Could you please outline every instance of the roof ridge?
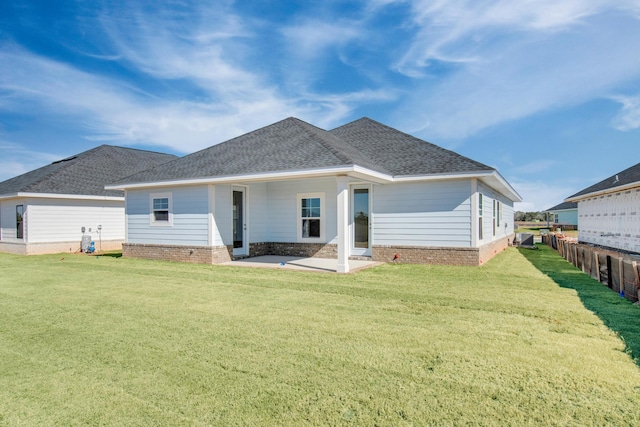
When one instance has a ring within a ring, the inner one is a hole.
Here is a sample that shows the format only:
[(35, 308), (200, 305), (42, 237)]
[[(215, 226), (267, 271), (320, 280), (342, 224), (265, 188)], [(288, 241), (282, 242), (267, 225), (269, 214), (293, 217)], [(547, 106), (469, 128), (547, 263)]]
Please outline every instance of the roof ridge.
[(132, 147), (125, 146), (121, 146), (109, 144), (103, 144), (99, 146), (98, 146), (93, 149), (87, 150), (86, 152), (94, 150), (99, 148), (106, 147), (121, 150), (121, 149), (133, 151), (145, 152), (154, 154), (167, 155), (174, 155), (169, 153), (151, 150), (152, 149), (144, 149)]
[(355, 159), (350, 158), (343, 150), (341, 150), (332, 143), (332, 141), (328, 141), (326, 137), (329, 137), (339, 141), (346, 145), (348, 145), (345, 141), (338, 137), (332, 134), (328, 131), (308, 123), (300, 119), (294, 117), (292, 118), (296, 120), (305, 125), (302, 129), (308, 134), (313, 136), (309, 127), (319, 131), (320, 134), (319, 143), (333, 154), (340, 160), (348, 164), (351, 163), (355, 164)]

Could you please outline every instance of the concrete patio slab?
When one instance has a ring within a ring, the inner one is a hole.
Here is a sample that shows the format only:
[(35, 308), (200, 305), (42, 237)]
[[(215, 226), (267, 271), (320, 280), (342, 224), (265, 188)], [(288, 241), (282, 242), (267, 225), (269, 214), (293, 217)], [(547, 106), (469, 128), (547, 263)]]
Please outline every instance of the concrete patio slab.
[[(336, 272), (337, 266), (337, 259), (315, 258), (306, 258), (286, 256), (267, 255), (265, 256), (252, 257), (221, 264), (226, 265), (244, 267), (271, 268), (287, 270), (292, 270), (322, 272)], [(349, 260), (350, 272), (352, 272), (382, 264), (381, 262), (368, 261), (364, 260)]]

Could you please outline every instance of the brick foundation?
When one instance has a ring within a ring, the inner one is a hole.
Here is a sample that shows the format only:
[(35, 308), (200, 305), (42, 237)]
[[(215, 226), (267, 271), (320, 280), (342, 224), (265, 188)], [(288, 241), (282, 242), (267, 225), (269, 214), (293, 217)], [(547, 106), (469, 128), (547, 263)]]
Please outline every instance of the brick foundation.
[(227, 262), (232, 259), (233, 246), (217, 246), (213, 247), (203, 246), (188, 246), (166, 245), (144, 244), (137, 244), (125, 243), (123, 246), (123, 257), (150, 259), (168, 261), (210, 264), (217, 264)]
[(503, 239), (499, 240), (483, 246), (480, 248), (479, 261), (480, 266), (485, 263), (499, 253), (505, 250), (509, 246), (510, 242), (513, 242), (515, 238), (515, 233)]
[(392, 262), (396, 253), (399, 256), (398, 263), (417, 264), (461, 265), (474, 266), (479, 265), (479, 249), (475, 248), (428, 247), (404, 246), (378, 246), (374, 245), (372, 249), (372, 260), (382, 262)]
[(498, 253), (504, 250), (513, 239), (514, 235), (508, 237), (477, 248), (432, 247), (404, 246), (381, 246), (374, 245), (372, 249), (372, 260), (380, 262), (392, 262), (396, 253), (399, 257), (398, 262), (412, 264), (430, 264), (464, 266), (478, 266), (485, 263)]
[(326, 258), (333, 259), (337, 258), (337, 245), (333, 244), (299, 243), (262, 242), (258, 243), (250, 244), (250, 256), (274, 255), (289, 256)]
[[(430, 247), (406, 246), (391, 246), (373, 245), (371, 260), (381, 262), (392, 262), (395, 254), (399, 254), (399, 263), (476, 266), (481, 265), (506, 248), (514, 236), (485, 245), (480, 248)], [(232, 246), (205, 247), (201, 246), (180, 246), (124, 243), (123, 248), (123, 256), (128, 257), (183, 262), (214, 264), (224, 263), (234, 259)], [(327, 258), (333, 259), (337, 258), (337, 245), (333, 244), (262, 242), (249, 244), (249, 256), (254, 257), (268, 255)]]

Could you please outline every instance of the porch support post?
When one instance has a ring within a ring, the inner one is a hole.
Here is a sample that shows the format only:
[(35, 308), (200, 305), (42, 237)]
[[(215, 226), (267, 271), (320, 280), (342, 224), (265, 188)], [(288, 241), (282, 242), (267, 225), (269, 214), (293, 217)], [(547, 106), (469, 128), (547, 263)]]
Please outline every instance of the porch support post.
[(337, 176), (337, 252), (338, 256), (337, 269), (337, 273), (349, 273), (349, 247), (349, 229), (348, 225), (349, 201), (349, 184), (347, 176)]

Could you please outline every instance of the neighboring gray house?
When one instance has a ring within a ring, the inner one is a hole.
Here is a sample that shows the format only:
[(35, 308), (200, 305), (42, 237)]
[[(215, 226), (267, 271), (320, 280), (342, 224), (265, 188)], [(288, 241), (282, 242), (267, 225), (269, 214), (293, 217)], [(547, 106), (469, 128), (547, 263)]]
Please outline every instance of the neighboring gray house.
[(172, 155), (106, 145), (98, 147), (53, 163), (0, 183), (0, 251), (18, 254), (37, 254), (79, 251), (83, 234), (94, 240), (103, 250), (120, 249), (125, 237), (124, 192), (117, 190), (105, 190), (105, 184), (177, 158)]
[(545, 211), (549, 213), (550, 217), (549, 221), (555, 226), (562, 227), (570, 226), (572, 228), (577, 228), (578, 224), (578, 207), (577, 202), (563, 202)]
[(295, 118), (284, 120), (114, 183), (106, 188), (126, 191), (127, 240), (123, 247), (124, 256), (212, 263), (225, 262), (233, 258), (271, 254), (338, 258), (338, 272), (349, 272), (349, 257), (366, 257), (373, 260), (391, 261), (397, 253), (401, 262), (479, 265), (506, 247), (513, 236), (513, 202), (522, 200), (517, 193), (495, 169), (366, 118), (326, 131)]
[(640, 253), (640, 163), (638, 163), (565, 199), (568, 202), (578, 202), (578, 219), (579, 241), (594, 244)]

